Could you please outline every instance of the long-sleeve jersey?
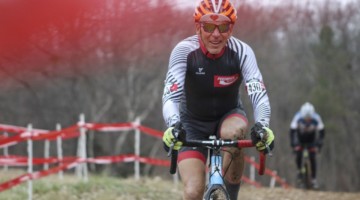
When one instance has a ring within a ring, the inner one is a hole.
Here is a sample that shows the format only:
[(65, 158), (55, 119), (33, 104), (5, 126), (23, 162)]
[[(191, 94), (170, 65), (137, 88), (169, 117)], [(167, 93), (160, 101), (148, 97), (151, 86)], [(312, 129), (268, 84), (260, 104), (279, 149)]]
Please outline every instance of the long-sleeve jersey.
[[(301, 116), (301, 114), (299, 110), (294, 116), (291, 122), (290, 127), (290, 141), (292, 146), (296, 146), (294, 145), (299, 143), (297, 142), (304, 143), (312, 143), (316, 141), (317, 140), (323, 140), (325, 133), (325, 127), (323, 122), (319, 114), (315, 113), (311, 116), (309, 120), (308, 120)], [(317, 137), (317, 133), (318, 131), (319, 135)]]
[(163, 117), (168, 127), (181, 120), (180, 114), (186, 113), (187, 115), (199, 120), (209, 121), (218, 119), (226, 113), (235, 108), (241, 108), (240, 86), (243, 81), (246, 85), (246, 90), (253, 107), (255, 122), (260, 122), (265, 126), (269, 126), (271, 110), (269, 101), (264, 83), (256, 61), (254, 53), (250, 46), (234, 37), (229, 38), (225, 47), (220, 56), (211, 57), (205, 53), (204, 48), (201, 44), (197, 35), (185, 39), (177, 44), (171, 53), (165, 84), (163, 96)]

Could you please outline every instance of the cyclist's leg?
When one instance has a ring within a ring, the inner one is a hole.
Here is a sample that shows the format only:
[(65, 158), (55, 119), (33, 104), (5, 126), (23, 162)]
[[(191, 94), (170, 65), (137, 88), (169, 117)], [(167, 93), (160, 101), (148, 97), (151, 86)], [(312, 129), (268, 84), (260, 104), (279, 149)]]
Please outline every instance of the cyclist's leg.
[(295, 157), (296, 166), (299, 172), (301, 170), (302, 164), (302, 158), (303, 150), (304, 149), (300, 148), (295, 150), (296, 158)]
[(316, 170), (317, 166), (316, 159), (316, 148), (314, 147), (312, 147), (308, 149), (309, 153), (309, 157), (311, 165), (311, 175), (312, 179), (315, 179), (316, 177)]
[[(202, 199), (204, 193), (205, 187), (206, 166), (206, 162), (208, 150), (204, 148), (192, 147), (183, 147), (180, 151), (178, 157), (178, 167), (182, 182), (184, 187), (183, 196), (184, 200), (189, 200), (196, 199), (194, 200)], [(217, 123), (215, 122), (204, 122), (192, 119), (188, 117), (183, 117), (182, 120), (183, 126), (186, 132), (186, 139), (208, 139), (210, 134), (215, 132)]]
[[(243, 172), (244, 166), (244, 153), (242, 149), (234, 148), (228, 148), (228, 152), (224, 152), (223, 168), (225, 175), (225, 181), (226, 187), (230, 196), (230, 199), (237, 199), (238, 194), (240, 187), (241, 177)], [(248, 122), (245, 113), (241, 109), (237, 109), (230, 112), (224, 116), (220, 123), (219, 130), (219, 136), (224, 139), (230, 139), (235, 140), (240, 139), (244, 139), (247, 132), (248, 126)]]
[(183, 197), (184, 200), (195, 200), (202, 199), (205, 187), (205, 164), (203, 160), (195, 158), (187, 158), (179, 161), (178, 166), (179, 172), (184, 186)]

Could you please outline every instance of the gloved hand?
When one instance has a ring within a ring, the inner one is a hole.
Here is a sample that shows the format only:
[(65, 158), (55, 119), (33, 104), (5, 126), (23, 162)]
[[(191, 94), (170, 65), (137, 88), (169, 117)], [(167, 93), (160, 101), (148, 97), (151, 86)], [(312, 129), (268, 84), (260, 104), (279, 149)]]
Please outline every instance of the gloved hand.
[[(265, 143), (267, 144), (270, 150), (272, 150), (274, 147), (274, 141), (275, 137), (272, 130), (268, 128), (263, 126), (261, 123), (257, 122), (251, 129), (251, 137), (252, 143), (257, 147), (255, 148), (259, 151), (264, 151), (265, 153), (269, 153), (267, 148), (266, 147)], [(263, 134), (263, 138), (260, 137), (261, 134)]]
[(180, 140), (179, 142), (181, 132), (183, 131), (182, 126), (180, 122), (179, 122), (174, 125), (175, 126), (170, 127), (164, 132), (163, 137), (164, 148), (167, 152), (168, 151), (172, 144), (173, 146), (173, 150), (177, 150), (181, 149), (183, 143)]

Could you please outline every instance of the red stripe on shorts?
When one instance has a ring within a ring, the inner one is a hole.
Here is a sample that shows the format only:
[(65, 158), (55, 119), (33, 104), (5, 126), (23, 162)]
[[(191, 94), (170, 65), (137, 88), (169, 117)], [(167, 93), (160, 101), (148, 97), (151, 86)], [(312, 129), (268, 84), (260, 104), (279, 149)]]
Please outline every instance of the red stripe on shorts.
[(195, 151), (189, 150), (190, 151), (179, 152), (178, 158), (178, 162), (179, 162), (186, 159), (193, 158), (201, 160), (204, 164), (206, 161), (205, 156), (200, 152), (199, 151)]

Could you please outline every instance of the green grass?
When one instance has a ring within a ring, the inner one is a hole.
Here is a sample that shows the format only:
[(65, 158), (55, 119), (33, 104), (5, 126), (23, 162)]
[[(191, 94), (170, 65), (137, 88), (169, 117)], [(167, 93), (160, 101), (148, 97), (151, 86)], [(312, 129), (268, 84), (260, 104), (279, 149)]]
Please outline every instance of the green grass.
[[(126, 179), (116, 178), (94, 175), (90, 175), (87, 183), (75, 176), (64, 176), (64, 180), (60, 180), (56, 174), (48, 177), (33, 181), (33, 199), (40, 200), (122, 200), (144, 200), (177, 199), (181, 199), (181, 188), (170, 181), (166, 181), (159, 178), (143, 178), (138, 181), (131, 179)], [(8, 190), (6, 190), (0, 193), (0, 200), (21, 200), (28, 199), (28, 195), (27, 190), (28, 184), (25, 182)], [(10, 177), (1, 173), (1, 178), (0, 179), (1, 183), (17, 176), (17, 175)]]
[[(63, 180), (60, 180), (58, 176), (54, 175), (33, 181), (33, 200), (170, 200), (178, 200), (182, 199), (182, 191), (181, 182), (177, 186), (170, 180), (164, 180), (158, 177), (154, 178), (143, 178), (138, 181), (130, 178), (124, 179), (98, 175), (90, 175), (87, 183), (75, 176), (71, 175), (65, 175)], [(244, 200), (299, 200), (340, 200), (360, 200), (360, 193), (331, 192), (329, 191), (307, 191), (293, 188), (288, 190), (280, 188), (255, 188), (245, 184), (241, 186), (239, 199)], [(25, 182), (8, 190), (0, 192), (0, 200), (28, 200), (27, 188), (28, 184)], [(7, 172), (0, 171), (0, 183), (4, 182), (25, 173), (24, 171), (15, 171), (11, 170)]]

